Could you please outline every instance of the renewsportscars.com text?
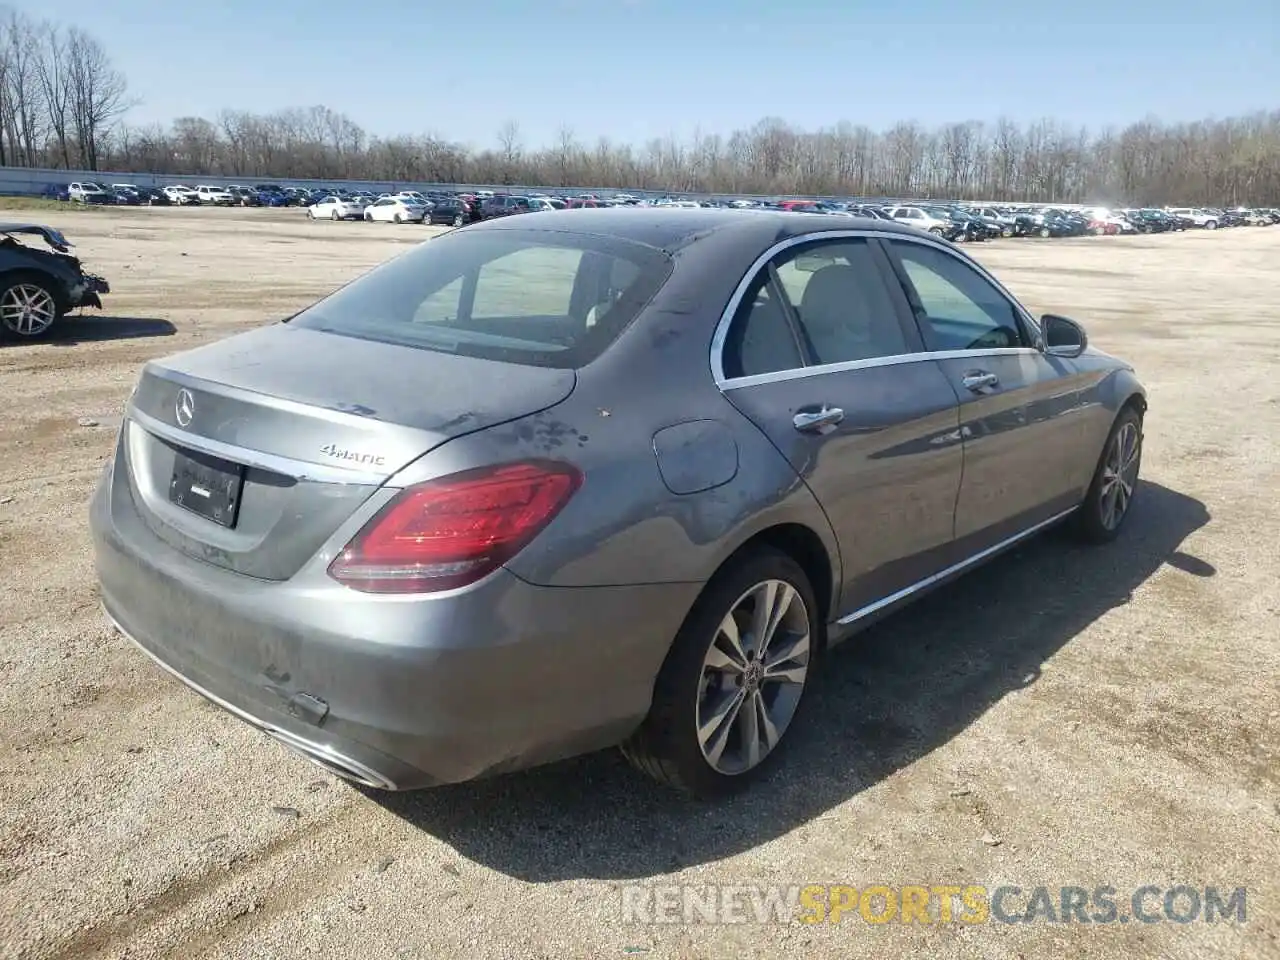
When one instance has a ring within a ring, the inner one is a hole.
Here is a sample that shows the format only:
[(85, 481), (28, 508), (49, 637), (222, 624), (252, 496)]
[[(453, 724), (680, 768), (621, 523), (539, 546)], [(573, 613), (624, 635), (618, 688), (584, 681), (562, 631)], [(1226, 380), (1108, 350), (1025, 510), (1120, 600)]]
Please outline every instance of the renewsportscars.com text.
[(800, 923), (932, 924), (1045, 923), (1083, 924), (1168, 923), (1245, 923), (1247, 919), (1247, 892), (1245, 887), (1147, 885), (1121, 890), (1109, 885), (1083, 886), (952, 885), (869, 885), (817, 884), (784, 886), (691, 884), (687, 885), (634, 885), (622, 887), (622, 919), (629, 923), (685, 924)]

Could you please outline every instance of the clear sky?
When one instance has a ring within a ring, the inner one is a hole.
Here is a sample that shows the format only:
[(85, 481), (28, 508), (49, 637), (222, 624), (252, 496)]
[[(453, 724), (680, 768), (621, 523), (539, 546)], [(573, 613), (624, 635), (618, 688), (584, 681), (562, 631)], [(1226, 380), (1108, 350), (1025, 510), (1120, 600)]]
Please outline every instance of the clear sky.
[(80, 25), (99, 37), (142, 101), (129, 115), (133, 122), (167, 121), (181, 115), (215, 116), (223, 107), (268, 112), (284, 107), (322, 104), (345, 113), (373, 134), (432, 133), (475, 146), (492, 146), (504, 120), (518, 120), (526, 147), (546, 144), (567, 123), (581, 141), (603, 136), (639, 143), (658, 136), (731, 131), (772, 115), (809, 130), (847, 120), (881, 129), (905, 118), (927, 124), (1004, 116), (1024, 121), (1046, 117), (1093, 126), (1119, 125), (1153, 115), (1170, 121), (1280, 108), (1280, 0), (694, 0), (258, 0), (195, 4), (172, 0), (14, 0), (28, 14)]

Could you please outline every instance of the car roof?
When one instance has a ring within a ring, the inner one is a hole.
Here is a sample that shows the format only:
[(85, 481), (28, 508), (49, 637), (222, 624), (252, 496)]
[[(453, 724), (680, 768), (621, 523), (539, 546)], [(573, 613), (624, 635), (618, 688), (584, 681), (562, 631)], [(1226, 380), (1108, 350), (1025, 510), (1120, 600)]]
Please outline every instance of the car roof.
[(717, 208), (611, 208), (607, 207), (549, 211), (536, 214), (484, 221), (467, 228), (471, 232), (481, 229), (507, 229), (561, 231), (571, 233), (606, 235), (671, 251), (682, 248), (711, 233), (733, 232), (745, 240), (758, 239), (762, 246), (793, 237), (811, 234), (817, 236), (825, 232), (864, 229), (918, 236), (919, 230), (889, 221), (859, 217), (830, 217), (808, 213)]

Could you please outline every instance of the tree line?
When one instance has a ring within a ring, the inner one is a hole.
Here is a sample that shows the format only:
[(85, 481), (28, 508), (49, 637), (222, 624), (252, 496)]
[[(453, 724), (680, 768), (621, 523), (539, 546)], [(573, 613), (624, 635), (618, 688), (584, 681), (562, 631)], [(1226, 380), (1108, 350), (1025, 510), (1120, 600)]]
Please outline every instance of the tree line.
[(265, 114), (229, 109), (212, 118), (181, 117), (166, 125), (136, 126), (125, 121), (135, 101), (102, 45), (82, 29), (35, 20), (8, 9), (0, 20), (0, 165), (200, 176), (217, 174), (250, 180), (353, 179), (414, 183), (456, 183), (655, 190), (676, 193), (922, 197), (1017, 201), (1280, 205), (1280, 111), (1173, 124), (1147, 118), (1120, 129), (1091, 130), (1048, 120), (1026, 123), (969, 120), (930, 127), (906, 120), (884, 131), (846, 121), (818, 131), (800, 130), (778, 117), (729, 134), (699, 133), (688, 139), (656, 138), (642, 145), (604, 139), (584, 143), (567, 124), (548, 145), (526, 145), (517, 121), (502, 123), (491, 147), (473, 148), (434, 134), (373, 137), (349, 117), (320, 105)]

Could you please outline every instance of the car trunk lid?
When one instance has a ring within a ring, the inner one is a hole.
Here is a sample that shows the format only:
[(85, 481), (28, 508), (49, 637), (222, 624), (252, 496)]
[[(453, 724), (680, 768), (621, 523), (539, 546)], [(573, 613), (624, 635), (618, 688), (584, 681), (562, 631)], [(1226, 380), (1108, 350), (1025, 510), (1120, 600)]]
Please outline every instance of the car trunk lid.
[(447, 440), (554, 406), (573, 392), (574, 371), (496, 362), (381, 343), (276, 324), (146, 365), (129, 404), (122, 440), (135, 504), (154, 533), (177, 549), (219, 566), (265, 580), (292, 576), (393, 473)]

